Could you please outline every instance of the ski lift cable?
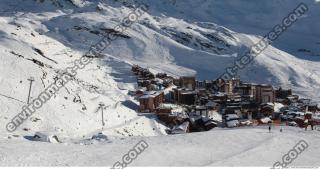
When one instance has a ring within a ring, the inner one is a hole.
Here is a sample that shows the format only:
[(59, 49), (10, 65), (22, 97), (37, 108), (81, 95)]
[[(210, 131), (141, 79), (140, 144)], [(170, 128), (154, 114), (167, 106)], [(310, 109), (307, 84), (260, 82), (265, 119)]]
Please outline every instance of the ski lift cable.
[(20, 100), (9, 96), (4, 95), (0, 93), (0, 96), (6, 97), (6, 98), (14, 100), (22, 103), (27, 103), (25, 102)]

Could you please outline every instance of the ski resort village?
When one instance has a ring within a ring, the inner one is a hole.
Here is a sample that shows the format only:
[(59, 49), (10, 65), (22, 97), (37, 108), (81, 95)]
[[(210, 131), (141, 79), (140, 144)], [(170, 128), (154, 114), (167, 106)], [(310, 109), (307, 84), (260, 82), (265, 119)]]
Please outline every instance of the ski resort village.
[(215, 127), (233, 127), (259, 125), (286, 125), (299, 127), (314, 130), (314, 126), (320, 125), (320, 109), (317, 103), (307, 98), (301, 98), (297, 95), (294, 95), (292, 89), (275, 88), (273, 85), (248, 83), (244, 82), (239, 78), (210, 80), (199, 81), (193, 76), (175, 77), (169, 76), (165, 73), (160, 73), (154, 74), (147, 69), (134, 65), (131, 70), (137, 77), (138, 90), (134, 93), (140, 104), (138, 111), (140, 115), (152, 113), (156, 114), (160, 120), (170, 127), (169, 134), (175, 134), (210, 130)]

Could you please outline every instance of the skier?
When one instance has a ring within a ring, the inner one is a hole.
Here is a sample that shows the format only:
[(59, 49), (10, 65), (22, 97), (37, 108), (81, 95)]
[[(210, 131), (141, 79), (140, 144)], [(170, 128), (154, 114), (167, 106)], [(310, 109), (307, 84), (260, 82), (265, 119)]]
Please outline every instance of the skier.
[(314, 122), (312, 121), (310, 121), (311, 129), (314, 130)]
[(304, 123), (305, 131), (307, 131), (308, 125), (308, 120), (305, 120)]
[(271, 131), (271, 123), (273, 122), (270, 121), (268, 122), (269, 126), (269, 134)]
[(281, 133), (283, 130), (281, 126), (280, 131)]
[(271, 131), (271, 125), (269, 125), (269, 134)]

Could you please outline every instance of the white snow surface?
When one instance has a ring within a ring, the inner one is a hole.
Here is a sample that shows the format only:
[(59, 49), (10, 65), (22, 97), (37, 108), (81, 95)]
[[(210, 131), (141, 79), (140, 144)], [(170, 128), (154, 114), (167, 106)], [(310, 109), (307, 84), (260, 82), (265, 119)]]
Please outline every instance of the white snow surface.
[(207, 132), (175, 135), (171, 136), (139, 137), (128, 137), (123, 139), (113, 138), (105, 142), (100, 142), (89, 145), (85, 145), (69, 143), (59, 144), (41, 143), (27, 142), (21, 139), (7, 140), (0, 140), (1, 147), (2, 153), (2, 157), (0, 165), (27, 166), (96, 166), (111, 166), (117, 161), (121, 161), (123, 155), (135, 146), (140, 140), (144, 140), (149, 146), (136, 158), (130, 166), (257, 166), (272, 167), (275, 162), (282, 160), (282, 156), (289, 152), (301, 139), (305, 140), (309, 146), (288, 166), (319, 166), (320, 162), (318, 158), (318, 154), (320, 149), (319, 140), (319, 131), (304, 131), (304, 128), (290, 127), (282, 127), (284, 132), (280, 132), (280, 126), (273, 127), (270, 134), (267, 126), (253, 128), (251, 127), (224, 129), (217, 128)]
[[(148, 140), (155, 149), (143, 155), (133, 164), (138, 165), (251, 165), (250, 161), (258, 161), (263, 155), (258, 156), (251, 152), (264, 152), (269, 146), (271, 155), (261, 165), (268, 165), (283, 153), (300, 137), (293, 133), (299, 133), (314, 143), (319, 139), (315, 133), (301, 133), (297, 128), (278, 138), (278, 134), (266, 134), (262, 129), (234, 130), (219, 130), (211, 132), (173, 136), (165, 136), (165, 127), (152, 116), (137, 116), (138, 103), (130, 93), (136, 89), (136, 79), (130, 70), (133, 63), (157, 72), (165, 72), (174, 76), (192, 75), (196, 74), (199, 79), (215, 79), (224, 72), (226, 67), (231, 66), (235, 58), (239, 56), (293, 9), (299, 4), (297, 0), (265, 0), (257, 2), (245, 0), (239, 1), (223, 0), (158, 0), (137, 0), (137, 2), (145, 2), (150, 9), (118, 39), (102, 52), (103, 58), (97, 58), (77, 74), (75, 79), (70, 82), (28, 120), (21, 125), (14, 133), (7, 133), (5, 126), (12, 118), (20, 112), (27, 99), (29, 84), (28, 77), (34, 77), (35, 81), (32, 87), (31, 98), (34, 98), (49, 85), (54, 82), (54, 78), (65, 68), (72, 65), (74, 60), (81, 57), (90, 47), (101, 39), (104, 29), (111, 29), (133, 10), (119, 1), (109, 0), (98, 0), (94, 1), (82, 0), (61, 1), (43, 0), (1, 0), (0, 6), (0, 165), (109, 165), (141, 138)], [(284, 37), (275, 43), (276, 47), (270, 46), (250, 65), (240, 73), (242, 80), (258, 83), (266, 83), (293, 88), (296, 93), (320, 101), (320, 93), (319, 56), (320, 43), (316, 37), (319, 37), (319, 17), (320, 5), (317, 1), (307, 0), (309, 8), (308, 14), (284, 33)], [(65, 144), (53, 144), (33, 142), (26, 139), (38, 131), (53, 131), (60, 135), (67, 136)], [(101, 131), (107, 136), (124, 137), (124, 140), (116, 139), (111, 142), (88, 146), (73, 145), (73, 143), (89, 137)], [(105, 104), (104, 113), (106, 127), (101, 130), (101, 112), (98, 108), (101, 101)], [(315, 149), (310, 151), (310, 156), (300, 157), (316, 164), (314, 151), (320, 151), (315, 144)], [(224, 133), (232, 140), (227, 145), (224, 139), (217, 139)], [(297, 52), (301, 47), (312, 51), (305, 55)], [(171, 156), (162, 156), (166, 150), (176, 150)], [(156, 157), (152, 160), (143, 161), (143, 156), (148, 157)], [(229, 145), (239, 148), (225, 151)], [(40, 55), (34, 49), (42, 50), (44, 56)], [(227, 162), (223, 157), (233, 159)], [(246, 138), (239, 142), (237, 138)], [(183, 156), (189, 153), (196, 155)], [(288, 143), (288, 147), (281, 146)]]

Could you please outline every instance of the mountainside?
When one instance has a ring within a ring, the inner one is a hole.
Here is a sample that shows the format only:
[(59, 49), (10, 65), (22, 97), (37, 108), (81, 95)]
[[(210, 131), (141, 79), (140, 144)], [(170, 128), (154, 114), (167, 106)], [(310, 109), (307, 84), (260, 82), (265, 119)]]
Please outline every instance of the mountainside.
[[(101, 129), (101, 110), (97, 108), (102, 101), (105, 105), (105, 133), (112, 135), (129, 136), (148, 136), (163, 135), (165, 127), (156, 121), (154, 117), (137, 116), (136, 111), (138, 103), (130, 93), (135, 89), (135, 78), (130, 71), (132, 63), (144, 67), (178, 76), (197, 74), (198, 79), (214, 79), (218, 77), (224, 72), (226, 67), (231, 66), (235, 58), (240, 56), (247, 50), (293, 9), (298, 5), (298, 1), (280, 0), (267, 0), (256, 2), (249, 2), (194, 0), (181, 1), (163, 0), (157, 1), (143, 0), (134, 2), (144, 2), (149, 8), (143, 16), (126, 31), (107, 48), (103, 52), (101, 57), (95, 58), (93, 62), (78, 72), (77, 76), (57, 93), (54, 97), (38, 111), (17, 130), (16, 134), (27, 135), (40, 130), (57, 131), (73, 137), (80, 137)], [(19, 0), (2, 0), (0, 4), (1, 9), (0, 14), (0, 85), (0, 124), (6, 124), (21, 111), (21, 107), (26, 104), (29, 85), (28, 77), (35, 77), (30, 97), (34, 98), (48, 86), (67, 67), (89, 50), (90, 46), (96, 43), (107, 33), (114, 30), (115, 26), (133, 10), (134, 6), (133, 1), (124, 2), (112, 0), (105, 1), (101, 0), (97, 1), (73, 0), (65, 1), (41, 0), (37, 1)], [(250, 65), (240, 73), (241, 78), (246, 81), (261, 83), (268, 83), (281, 86), (291, 87), (301, 95), (320, 100), (319, 86), (320, 82), (320, 75), (316, 72), (320, 70), (319, 57), (319, 43), (316, 38), (319, 34), (319, 3), (310, 0), (306, 2), (310, 9), (306, 15), (284, 34), (284, 37), (275, 43), (276, 47), (270, 46)], [(1, 126), (0, 132), (3, 137), (7, 137), (5, 126)], [(309, 50), (309, 54), (298, 54), (299, 48)], [(254, 12), (262, 12), (261, 16), (255, 18)], [(313, 23), (313, 27), (303, 23)], [(308, 32), (302, 35), (298, 32)]]
[[(320, 25), (317, 21), (320, 16), (319, 12), (320, 1), (316, 0), (308, 0), (304, 1), (294, 0), (276, 0), (266, 1), (268, 0), (259, 1), (245, 0), (241, 1), (225, 0), (199, 0), (195, 1), (191, 0), (179, 1), (180, 0), (170, 1), (166, 1), (172, 5), (163, 5), (163, 1), (156, 1), (148, 0), (149, 3), (158, 3), (154, 5), (156, 13), (160, 11), (166, 15), (181, 19), (188, 20), (192, 22), (212, 22), (226, 27), (237, 32), (262, 36), (269, 32), (275, 25), (280, 23), (284, 17), (291, 13), (296, 8), (298, 4), (302, 2), (307, 4), (309, 9), (304, 18), (300, 20), (286, 31), (273, 45), (278, 48), (306, 60), (319, 61), (320, 50), (319, 47), (319, 42), (320, 30), (319, 32)], [(191, 8), (194, 10), (185, 10)]]

